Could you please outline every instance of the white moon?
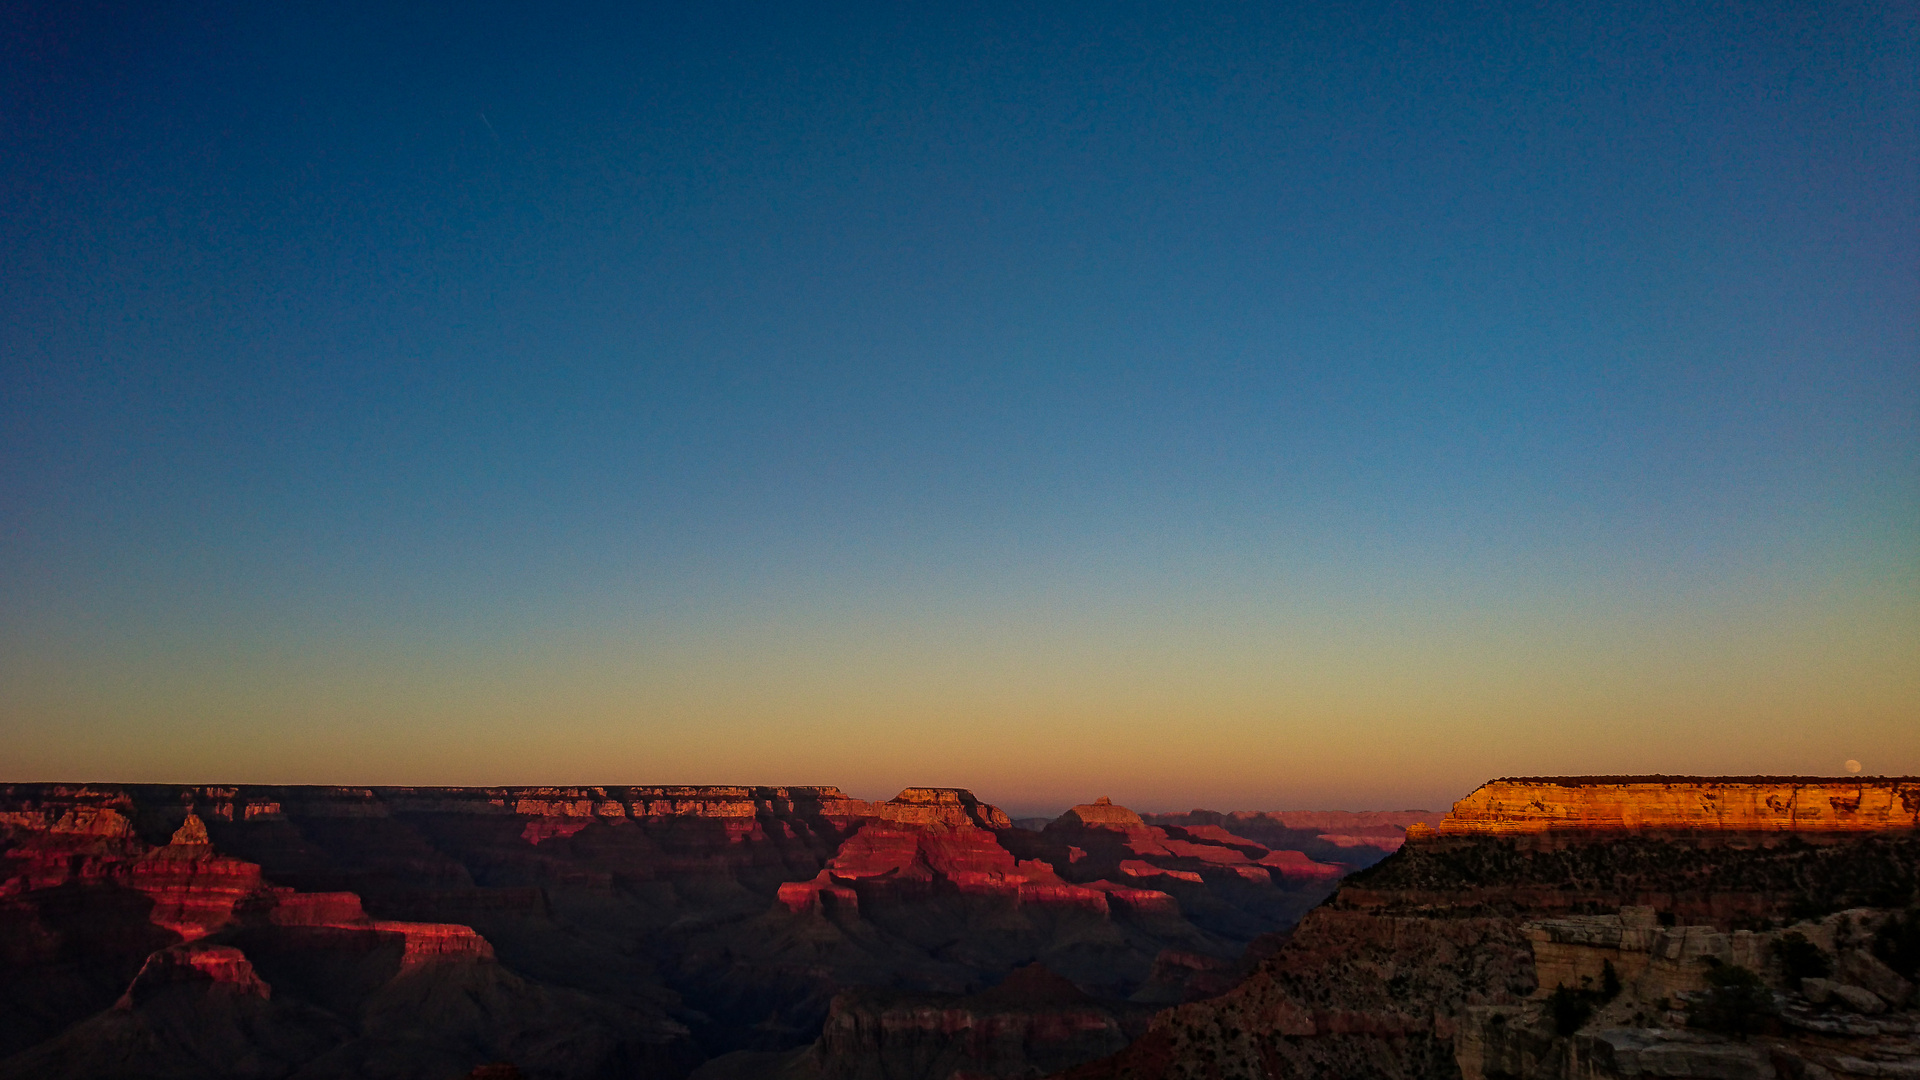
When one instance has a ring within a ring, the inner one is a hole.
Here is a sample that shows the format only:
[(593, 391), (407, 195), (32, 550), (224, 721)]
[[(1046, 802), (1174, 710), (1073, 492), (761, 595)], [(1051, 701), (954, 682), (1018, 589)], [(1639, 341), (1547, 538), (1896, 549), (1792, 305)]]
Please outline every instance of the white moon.
[(1862, 767), (1859, 761), (1850, 759), (1845, 762), (1844, 767), (1848, 773), (1859, 773)]

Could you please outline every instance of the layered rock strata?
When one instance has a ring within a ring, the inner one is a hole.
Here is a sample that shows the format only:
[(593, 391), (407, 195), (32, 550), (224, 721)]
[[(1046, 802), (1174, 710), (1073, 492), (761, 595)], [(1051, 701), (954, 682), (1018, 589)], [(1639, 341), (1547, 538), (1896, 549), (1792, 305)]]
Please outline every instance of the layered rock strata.
[[(1815, 1078), (1920, 1075), (1910, 987), (1867, 946), (1920, 902), (1920, 837), (1905, 809), (1916, 781), (1659, 778), (1496, 781), (1464, 799), (1437, 829), (1412, 828), (1397, 854), (1346, 881), (1245, 981), (1222, 996), (1168, 1010), (1122, 1054), (1066, 1073), (1077, 1080), (1206, 1077), (1595, 1080), (1634, 1076)], [(1780, 944), (1790, 932), (1831, 962), (1832, 978), (1801, 978), (1787, 972)], [(1714, 1028), (1731, 1012), (1752, 1019), (1762, 1033), (1744, 1038)], [(1734, 1006), (1776, 1014), (1757, 1020)]]
[[(1914, 984), (1873, 954), (1877, 938), (1895, 916), (1880, 909), (1854, 909), (1772, 930), (1720, 930), (1710, 926), (1661, 927), (1652, 908), (1628, 907), (1613, 915), (1546, 920), (1525, 924), (1541, 989), (1526, 1003), (1469, 1007), (1455, 1035), (1455, 1057), (1463, 1080), (1612, 1080), (1631, 1076), (1792, 1078), (1920, 1075), (1920, 1018), (1910, 1008)], [(1689, 1026), (1689, 1010), (1713, 999), (1715, 972), (1750, 971), (1764, 986), (1766, 1016), (1755, 1018), (1754, 1031), (1734, 1037)], [(1783, 944), (1795, 940), (1833, 966), (1834, 979), (1796, 976), (1781, 962)], [(1554, 993), (1564, 986), (1584, 1013), (1571, 1023), (1555, 1009)]]
[(1460, 802), (1434, 830), (1443, 835), (1498, 835), (1597, 830), (1816, 833), (1847, 833), (1920, 829), (1920, 781), (1913, 778), (1833, 779), (1801, 778), (1578, 777), (1501, 779), (1487, 783)]
[[(890, 801), (853, 800), (835, 787), (663, 787), (344, 788), (122, 785), (10, 785), (0, 794), (0, 1076), (198, 1074), (180, 1062), (258, 1062), (257, 1076), (456, 1075), (508, 1061), (537, 1076), (682, 1075), (701, 1060), (735, 1051), (789, 1053), (814, 1045), (842, 992), (865, 986), (859, 1009), (883, 1009), (887, 994), (967, 997), (1038, 961), (1105, 1007), (1126, 1012), (1126, 997), (1161, 1003), (1216, 984), (1250, 940), (1286, 926), (1329, 891), (1346, 866), (1267, 846), (1215, 825), (1157, 827), (1108, 802), (1086, 804), (1037, 832), (1015, 828), (1004, 814), (961, 789), (909, 788)], [(1112, 1047), (1067, 1039), (1080, 1055)]]

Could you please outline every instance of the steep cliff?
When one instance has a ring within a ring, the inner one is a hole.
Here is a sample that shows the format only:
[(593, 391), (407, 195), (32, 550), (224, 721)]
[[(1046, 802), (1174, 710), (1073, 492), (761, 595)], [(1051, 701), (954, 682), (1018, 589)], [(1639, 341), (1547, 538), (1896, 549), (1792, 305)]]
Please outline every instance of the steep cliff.
[(1489, 782), (1458, 803), (1435, 830), (1444, 835), (1492, 835), (1600, 830), (1819, 833), (1871, 832), (1920, 828), (1920, 781), (1904, 779), (1609, 777), (1503, 779)]
[[(1909, 991), (1874, 969), (1863, 944), (1920, 901), (1920, 836), (1903, 813), (1917, 782), (1662, 778), (1496, 781), (1470, 795), (1435, 829), (1412, 828), (1398, 853), (1343, 883), (1245, 982), (1220, 997), (1170, 1009), (1120, 1055), (1067, 1072), (1073, 1078), (1289, 1077), (1507, 1080), (1603, 1080), (1625, 1076), (1793, 1077), (1920, 1075)], [(1779, 945), (1790, 932), (1816, 944), (1850, 983), (1811, 983), (1814, 1002), (1788, 970)], [(1713, 1019), (1744, 1001), (1771, 1017), (1744, 1041)]]

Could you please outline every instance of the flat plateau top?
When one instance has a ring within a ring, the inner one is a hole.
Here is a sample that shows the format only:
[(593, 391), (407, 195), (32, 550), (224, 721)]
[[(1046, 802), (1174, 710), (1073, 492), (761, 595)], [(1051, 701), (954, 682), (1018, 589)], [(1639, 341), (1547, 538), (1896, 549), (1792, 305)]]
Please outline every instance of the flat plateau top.
[(1503, 777), (1487, 782), (1494, 784), (1536, 784), (1572, 787), (1581, 786), (1666, 785), (1777, 785), (1920, 784), (1920, 777), (1912, 776), (1851, 775), (1833, 776), (1765, 776), (1663, 775), (1619, 775), (1615, 776), (1559, 776)]

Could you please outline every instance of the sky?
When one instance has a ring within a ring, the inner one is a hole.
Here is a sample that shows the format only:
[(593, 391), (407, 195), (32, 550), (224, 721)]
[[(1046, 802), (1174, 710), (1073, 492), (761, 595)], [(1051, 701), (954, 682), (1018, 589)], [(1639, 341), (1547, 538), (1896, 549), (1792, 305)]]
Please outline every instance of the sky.
[(1911, 4), (778, 4), (22, 3), (0, 10), (0, 753), (7, 780), (406, 784), (825, 783), (877, 798), (910, 784), (966, 786), (1017, 813), (1108, 796), (1137, 808), (1442, 807), (1492, 776), (1612, 773), (1920, 774), (1920, 9)]

